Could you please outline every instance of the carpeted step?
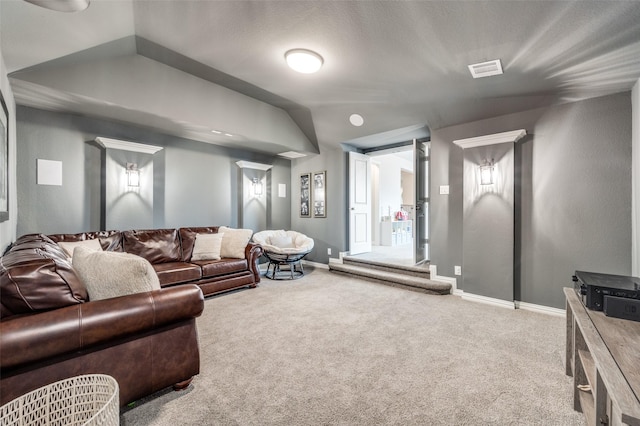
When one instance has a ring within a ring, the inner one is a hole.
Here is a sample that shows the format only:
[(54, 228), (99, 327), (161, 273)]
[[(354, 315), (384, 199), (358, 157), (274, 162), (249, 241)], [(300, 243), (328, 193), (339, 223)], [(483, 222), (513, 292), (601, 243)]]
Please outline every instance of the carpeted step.
[(396, 272), (392, 272), (375, 269), (365, 266), (359, 266), (347, 263), (333, 262), (329, 261), (329, 269), (334, 272), (356, 275), (365, 278), (371, 279), (395, 286), (408, 287), (432, 294), (449, 294), (451, 291), (451, 285), (448, 283), (444, 283)]
[(360, 266), (383, 271), (400, 273), (400, 274), (418, 277), (426, 279), (430, 279), (430, 272), (428, 268), (420, 266), (396, 265), (383, 262), (364, 259), (352, 256), (346, 256), (342, 258), (343, 264), (348, 264), (356, 266)]

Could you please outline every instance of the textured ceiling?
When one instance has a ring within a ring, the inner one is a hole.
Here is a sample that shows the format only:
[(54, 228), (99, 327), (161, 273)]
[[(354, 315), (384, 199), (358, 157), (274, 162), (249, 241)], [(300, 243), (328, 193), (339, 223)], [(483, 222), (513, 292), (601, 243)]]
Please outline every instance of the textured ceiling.
[[(415, 129), (436, 128), (523, 110), (629, 90), (640, 75), (640, 2), (580, 1), (312, 1), (219, 1), (93, 0), (87, 11), (70, 14), (49, 11), (19, 0), (0, 0), (2, 57), (11, 73), (125, 37), (134, 37), (173, 54), (172, 59), (197, 65), (203, 79), (213, 74), (232, 76), (237, 91), (279, 100), (271, 103), (288, 111), (310, 141), (334, 145), (345, 142), (364, 148), (415, 136)], [(315, 75), (300, 75), (286, 68), (283, 53), (292, 48), (308, 48), (324, 56), (324, 67)], [(466, 65), (500, 58), (505, 72), (502, 76), (472, 79)], [(363, 127), (352, 127), (347, 118), (356, 111), (366, 119)], [(169, 65), (188, 71), (175, 62)], [(190, 117), (179, 117), (181, 121), (188, 122)], [(20, 79), (15, 73), (12, 82)]]

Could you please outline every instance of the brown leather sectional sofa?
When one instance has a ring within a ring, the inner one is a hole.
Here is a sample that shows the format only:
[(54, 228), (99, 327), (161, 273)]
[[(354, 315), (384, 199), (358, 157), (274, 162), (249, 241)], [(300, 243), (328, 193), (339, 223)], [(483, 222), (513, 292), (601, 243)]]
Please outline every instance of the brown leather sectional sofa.
[[(261, 246), (249, 243), (245, 250), (245, 258), (189, 262), (197, 233), (217, 233), (218, 227), (93, 232), (51, 235), (33, 234), (20, 237), (0, 259), (0, 405), (25, 393), (52, 382), (81, 374), (102, 373), (115, 377), (120, 387), (120, 404), (124, 405), (169, 386), (179, 389), (186, 387), (199, 371), (200, 363), (196, 319), (204, 309), (204, 296), (244, 286), (255, 287), (260, 280), (257, 260), (262, 253)], [(90, 301), (85, 288), (57, 241), (81, 241), (87, 239), (98, 239), (103, 250), (124, 251), (142, 256), (151, 263), (159, 278), (162, 289), (103, 300)]]

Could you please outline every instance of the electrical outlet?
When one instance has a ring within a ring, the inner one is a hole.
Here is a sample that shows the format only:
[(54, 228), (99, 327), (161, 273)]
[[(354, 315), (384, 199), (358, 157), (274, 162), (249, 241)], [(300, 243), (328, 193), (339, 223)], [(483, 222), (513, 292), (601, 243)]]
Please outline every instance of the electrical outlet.
[(460, 276), (462, 275), (462, 271), (461, 266), (454, 266), (454, 274), (458, 276)]
[(330, 255), (332, 254), (332, 252), (331, 248), (327, 248), (327, 254)]

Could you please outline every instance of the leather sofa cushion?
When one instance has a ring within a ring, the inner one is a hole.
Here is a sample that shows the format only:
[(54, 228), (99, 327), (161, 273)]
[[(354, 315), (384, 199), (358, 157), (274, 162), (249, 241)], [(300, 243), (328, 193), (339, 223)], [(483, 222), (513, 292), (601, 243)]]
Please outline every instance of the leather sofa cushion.
[(202, 277), (206, 278), (238, 272), (242, 272), (248, 270), (247, 259), (237, 259), (225, 258), (220, 260), (214, 260), (194, 261), (193, 263), (200, 266), (202, 269)]
[(189, 262), (192, 256), (193, 248), (195, 243), (196, 235), (199, 233), (205, 234), (206, 233), (217, 233), (219, 228), (220, 227), (215, 226), (213, 227), (187, 227), (179, 229), (180, 236), (182, 243), (182, 262)]
[(152, 265), (170, 262), (180, 262), (182, 258), (182, 253), (178, 229), (156, 229), (154, 230), (131, 230), (123, 232), (123, 247), (125, 252), (140, 256), (148, 260)]
[(152, 264), (153, 267), (160, 281), (160, 285), (163, 286), (192, 281), (202, 278), (202, 272), (199, 265), (183, 262), (167, 262), (169, 263)]
[(35, 236), (31, 235), (17, 240), (6, 255), (0, 258), (0, 298), (1, 304), (0, 317), (4, 318), (14, 315), (50, 310), (84, 302), (88, 300), (86, 289), (60, 247), (45, 236)]
[(49, 238), (55, 242), (75, 242), (87, 240), (98, 239), (100, 242), (102, 249), (106, 251), (123, 251), (122, 244), (122, 232), (115, 230), (108, 231), (104, 231), (86, 232), (74, 234), (56, 234), (48, 235)]

